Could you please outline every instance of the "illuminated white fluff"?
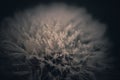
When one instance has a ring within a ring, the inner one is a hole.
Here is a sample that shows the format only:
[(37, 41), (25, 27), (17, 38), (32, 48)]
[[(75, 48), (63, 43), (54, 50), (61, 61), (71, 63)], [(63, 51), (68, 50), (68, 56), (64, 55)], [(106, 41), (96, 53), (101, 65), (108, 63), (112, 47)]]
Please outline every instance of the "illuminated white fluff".
[[(85, 72), (89, 74), (93, 77), (95, 77), (93, 72), (91, 70), (95, 71), (104, 69), (104, 67), (107, 67), (106, 60), (107, 60), (106, 56), (106, 52), (108, 49), (108, 42), (106, 36), (104, 35), (105, 31), (106, 25), (103, 24), (95, 20), (86, 12), (84, 8), (80, 8), (72, 7), (61, 4), (56, 4), (58, 5), (52, 4), (54, 5), (44, 6), (38, 6), (30, 10), (27, 10), (22, 13), (17, 13), (13, 19), (7, 19), (3, 24), (8, 27), (4, 29), (2, 34), (5, 36), (3, 37), (5, 41), (9, 41), (20, 47), (24, 49), (25, 53), (28, 57), (32, 55), (35, 55), (40, 58), (44, 55), (51, 55), (55, 58), (55, 55), (50, 54), (56, 52), (61, 52), (61, 55), (68, 55), (72, 54), (73, 56), (72, 65), (67, 65), (63, 67), (60, 67), (60, 65), (56, 65), (60, 70), (62, 69), (63, 70), (67, 68), (65, 67), (77, 66), (81, 68), (81, 70), (77, 72), (71, 69), (71, 73), (67, 74), (66, 80), (68, 79), (71, 80), (70, 76), (77, 74), (81, 76), (85, 76)], [(84, 80), (84, 78), (80, 77), (79, 76), (80, 80)], [(84, 66), (83, 62), (84, 63), (86, 64)], [(96, 64), (98, 65), (100, 66), (96, 66)], [(8, 25), (5, 24), (7, 23)], [(83, 63), (80, 62), (82, 61)]]

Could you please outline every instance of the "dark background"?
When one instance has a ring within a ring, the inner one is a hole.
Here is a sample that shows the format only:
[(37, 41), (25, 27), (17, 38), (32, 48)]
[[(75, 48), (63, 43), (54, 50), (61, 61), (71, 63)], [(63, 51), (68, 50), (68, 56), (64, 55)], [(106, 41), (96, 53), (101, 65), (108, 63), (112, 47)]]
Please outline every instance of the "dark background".
[(120, 59), (119, 60), (120, 56), (120, 49), (119, 51), (120, 47), (120, 27), (118, 23), (119, 21), (119, 14), (120, 16), (119, 12), (120, 8), (119, 10), (119, 0), (0, 0), (0, 22), (6, 17), (10, 17), (14, 16), (14, 14), (15, 12), (24, 10), (24, 9), (32, 7), (38, 4), (48, 4), (54, 2), (61, 2), (66, 3), (66, 4), (80, 7), (84, 7), (87, 8), (88, 12), (92, 14), (95, 20), (96, 19), (97, 19), (102, 22), (107, 24), (108, 26), (107, 30), (107, 34), (110, 38), (111, 41), (114, 45), (112, 49), (111, 55), (109, 56), (112, 56), (115, 60), (113, 64), (114, 65), (114, 69), (109, 72), (111, 73), (107, 74), (107, 77), (110, 77), (105, 79), (112, 80), (120, 80), (120, 61), (119, 63)]

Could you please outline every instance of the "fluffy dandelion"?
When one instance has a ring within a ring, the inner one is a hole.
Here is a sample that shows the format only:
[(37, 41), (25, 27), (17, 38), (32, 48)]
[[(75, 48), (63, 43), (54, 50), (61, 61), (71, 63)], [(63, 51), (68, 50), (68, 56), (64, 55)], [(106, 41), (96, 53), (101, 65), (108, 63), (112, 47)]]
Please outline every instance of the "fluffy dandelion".
[[(93, 19), (91, 15), (87, 13), (87, 12), (84, 8), (80, 8), (68, 6), (63, 4), (51, 4), (53, 5), (45, 6), (38, 6), (31, 9), (26, 10), (22, 12), (16, 13), (14, 17), (12, 18), (6, 18), (1, 25), (2, 27), (0, 37), (1, 35), (0, 41), (1, 45), (0, 46), (0, 54), (3, 55), (8, 55), (12, 67), (16, 67), (11, 71), (14, 75), (29, 75), (29, 76), (28, 80), (32, 80), (30, 79), (37, 80), (74, 80), (96, 80), (95, 73), (97, 72), (102, 73), (108, 66), (107, 61), (108, 63), (108, 58), (107, 58), (109, 46), (109, 42), (107, 36), (105, 35), (106, 29), (106, 25), (98, 21)], [(23, 70), (26, 68), (27, 66), (27, 70)], [(22, 68), (19, 66), (23, 66)]]

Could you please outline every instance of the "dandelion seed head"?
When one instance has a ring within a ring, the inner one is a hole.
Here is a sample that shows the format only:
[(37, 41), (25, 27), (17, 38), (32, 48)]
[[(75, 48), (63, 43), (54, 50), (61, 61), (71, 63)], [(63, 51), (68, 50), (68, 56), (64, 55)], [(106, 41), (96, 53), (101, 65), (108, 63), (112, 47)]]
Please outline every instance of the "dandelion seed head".
[[(95, 75), (94, 71), (97, 71), (104, 70), (105, 67), (107, 67), (107, 63), (106, 55), (109, 48), (109, 42), (107, 36), (105, 36), (106, 29), (106, 25), (96, 20), (94, 20), (90, 14), (89, 15), (85, 9), (86, 8), (81, 8), (73, 7), (62, 4), (51, 4), (53, 5), (45, 6), (39, 6), (32, 8), (34, 9), (27, 10), (22, 13), (18, 13), (13, 17), (15, 18), (8, 18), (3, 22), (3, 26), (7, 28), (3, 28), (1, 32), (4, 36), (1, 38), (1, 42), (12, 43), (18, 46), (13, 49), (18, 49), (18, 51), (22, 49), (24, 54), (28, 57), (31, 56), (35, 55), (36, 56), (40, 59), (46, 57), (44, 56), (52, 57), (52, 59), (45, 60), (49, 65), (53, 66), (60, 71), (58, 77), (63, 76), (60, 78), (64, 78), (66, 80), (73, 80), (72, 76), (73, 77), (80, 75), (79, 76), (77, 80), (90, 80), (89, 77), (90, 76), (92, 80), (95, 80)], [(57, 76), (56, 78), (53, 73), (57, 73), (53, 71), (48, 71), (48, 75), (54, 76), (55, 80), (57, 80)], [(55, 62), (51, 60), (59, 60), (57, 61)], [(67, 74), (63, 74), (65, 70)], [(10, 50), (13, 47), (9, 47)], [(86, 74), (88, 77), (85, 78)], [(42, 63), (40, 64), (46, 64), (44, 63), (40, 62)], [(60, 64), (58, 61), (61, 61)], [(41, 79), (44, 80), (44, 78)], [(64, 66), (61, 65), (63, 64)], [(64, 79), (59, 79), (62, 80)]]

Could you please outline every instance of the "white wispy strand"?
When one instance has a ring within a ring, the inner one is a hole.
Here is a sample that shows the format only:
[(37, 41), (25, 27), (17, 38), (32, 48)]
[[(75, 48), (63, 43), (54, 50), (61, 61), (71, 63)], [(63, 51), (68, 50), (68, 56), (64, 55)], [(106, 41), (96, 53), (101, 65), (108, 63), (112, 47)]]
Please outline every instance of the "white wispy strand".
[[(95, 77), (93, 72), (89, 70), (92, 69), (95, 71), (104, 69), (108, 65), (106, 64), (107, 58), (106, 58), (108, 47), (109, 47), (107, 39), (105, 35), (106, 27), (106, 25), (101, 23), (100, 22), (93, 19), (92, 19), (91, 15), (88, 14), (84, 8), (80, 8), (72, 7), (62, 4), (51, 4), (53, 5), (45, 6), (38, 6), (32, 9), (24, 11), (24, 12), (17, 13), (14, 18), (10, 18), (5, 20), (3, 24), (4, 27), (6, 27), (3, 31), (2, 35), (4, 35), (3, 40), (7, 42), (14, 43), (15, 45), (23, 50), (27, 56), (35, 55), (40, 58), (44, 55), (51, 55), (55, 58), (55, 55), (50, 54), (56, 52), (61, 52), (61, 55), (73, 55), (72, 65), (66, 66), (61, 68), (63, 69), (66, 67), (77, 66), (81, 68), (81, 70), (77, 71), (75, 71), (71, 69), (71, 72), (66, 79), (67, 80), (71, 80), (70, 76), (77, 74), (80, 76), (78, 80), (83, 80), (88, 77), (85, 77), (86, 73), (90, 75)], [(59, 67), (59, 64), (55, 66)], [(83, 63), (80, 62), (83, 61)]]

